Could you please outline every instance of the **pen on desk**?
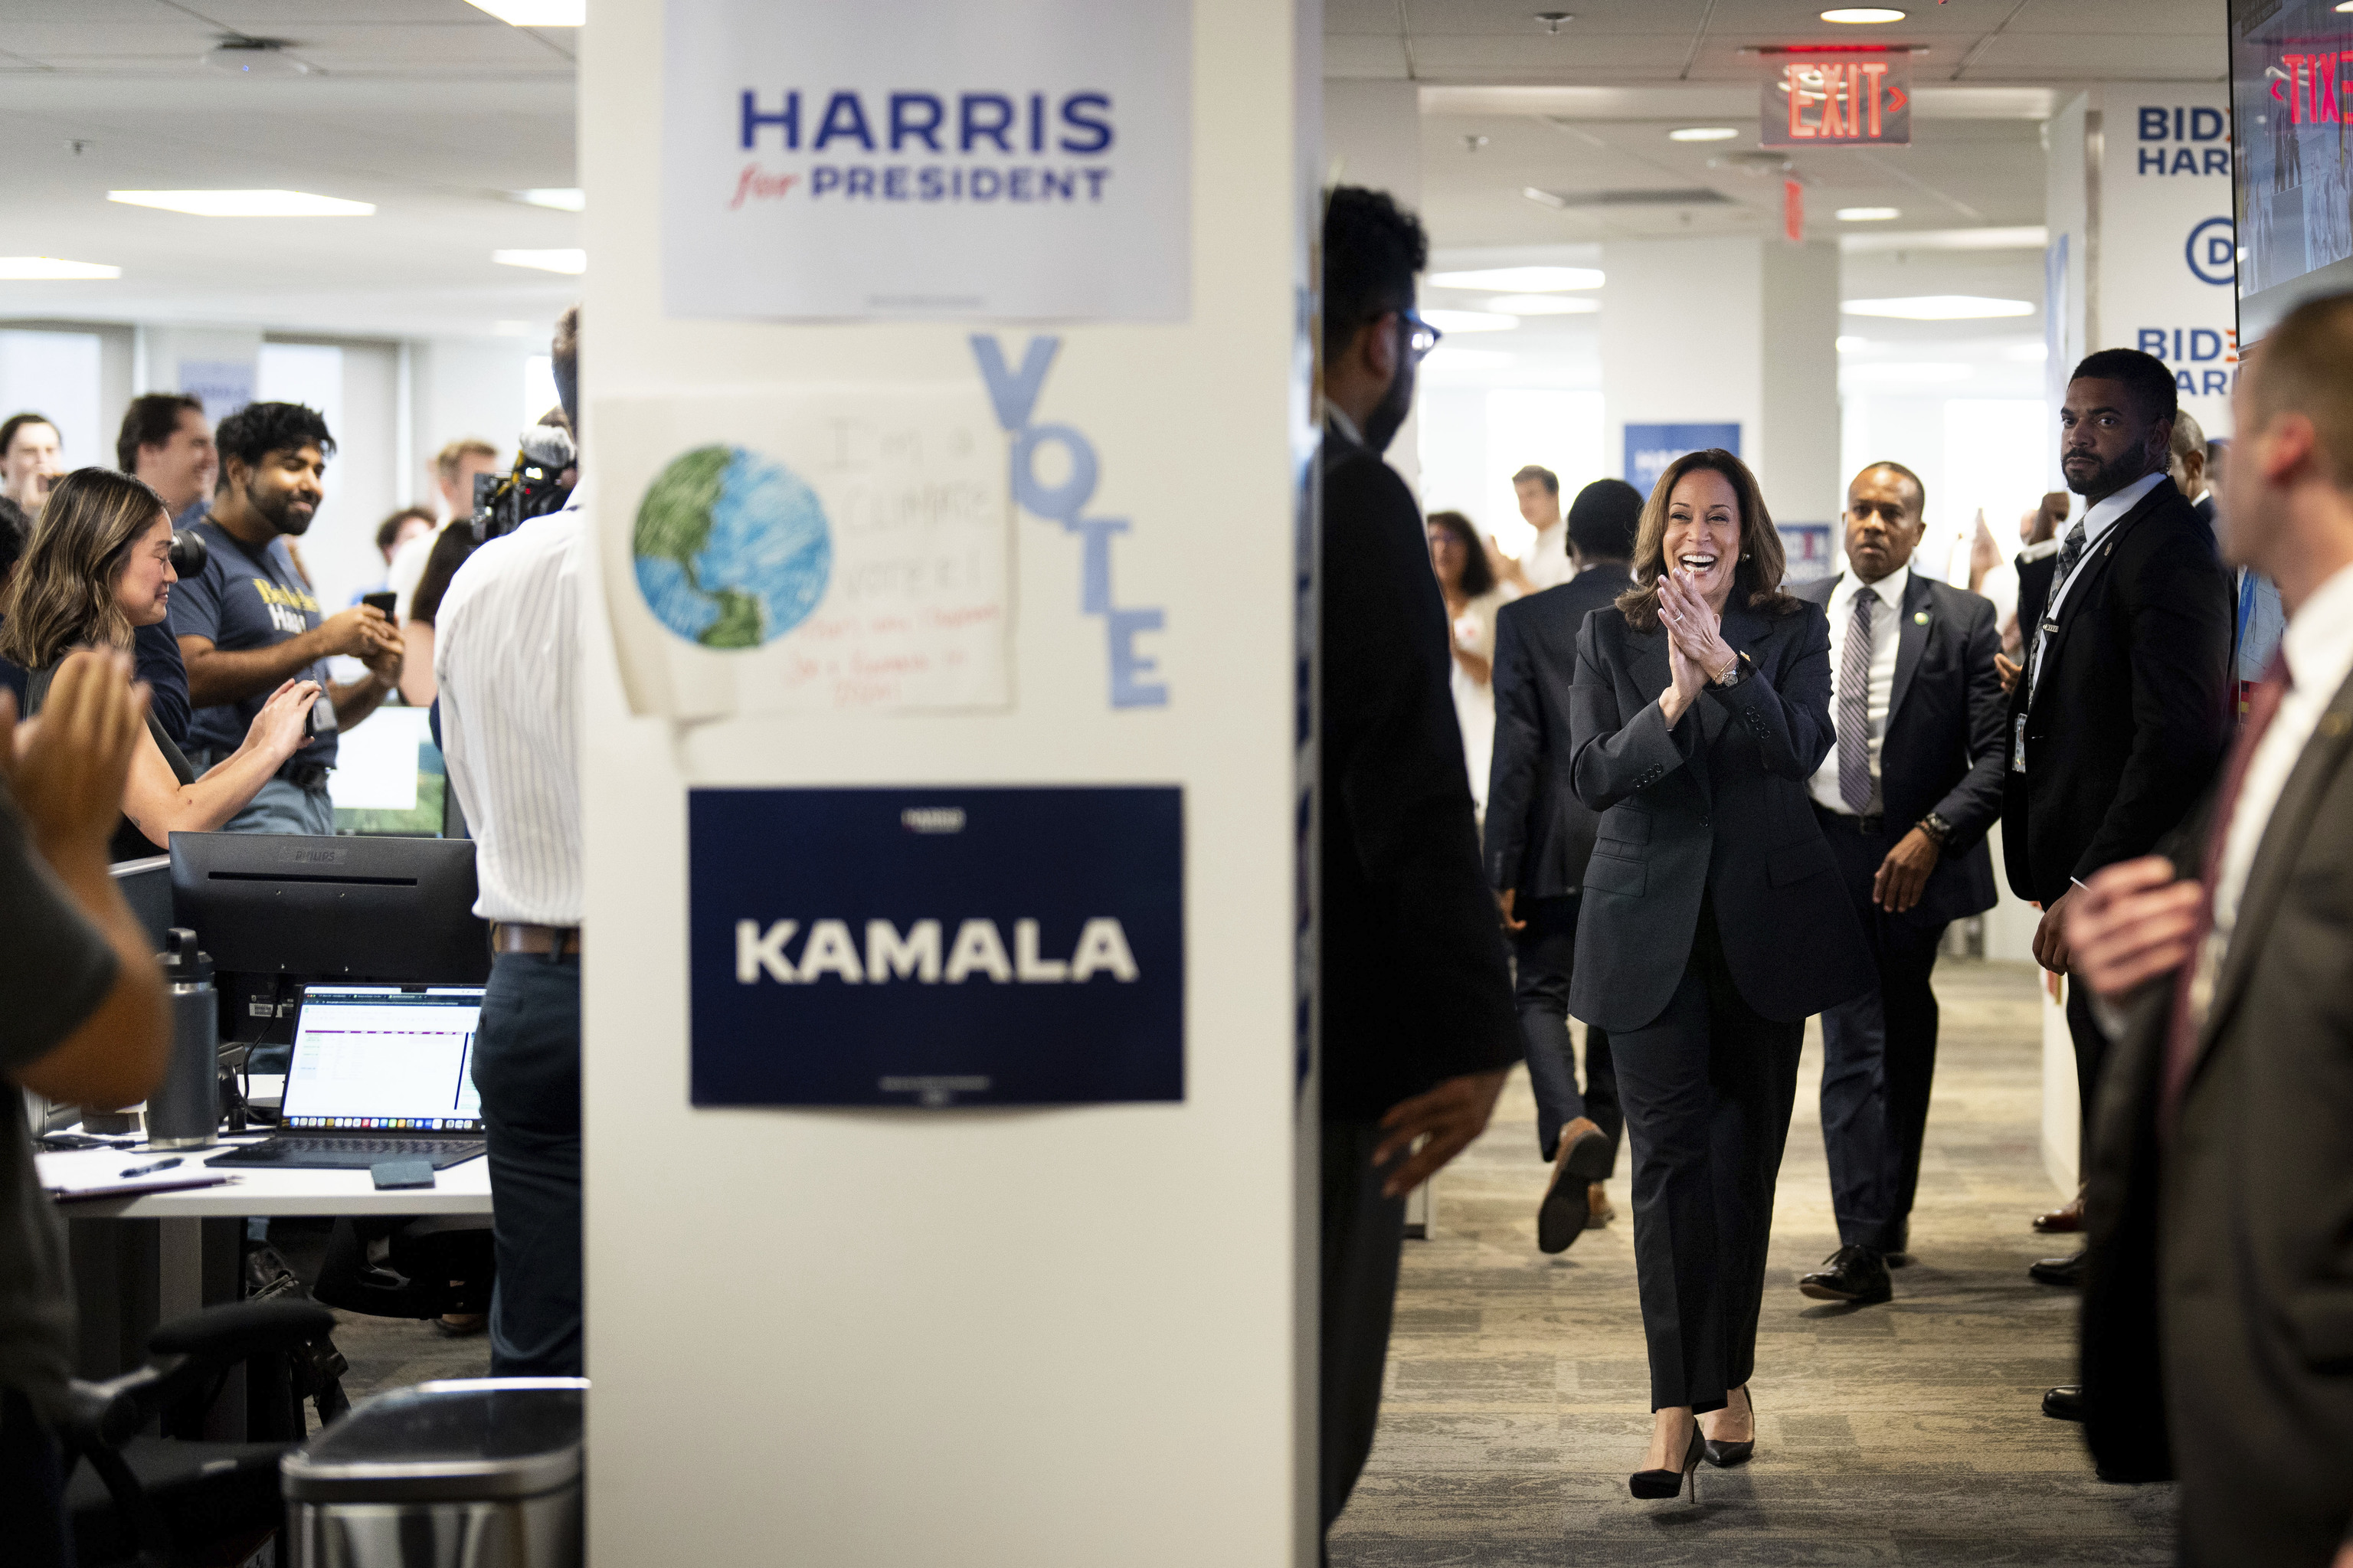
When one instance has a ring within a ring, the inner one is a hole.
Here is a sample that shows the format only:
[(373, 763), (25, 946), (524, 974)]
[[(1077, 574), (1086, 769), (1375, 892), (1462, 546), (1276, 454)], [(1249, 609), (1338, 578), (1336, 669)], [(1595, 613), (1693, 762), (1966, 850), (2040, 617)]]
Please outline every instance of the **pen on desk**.
[(182, 1162), (181, 1159), (174, 1157), (143, 1165), (128, 1168), (119, 1173), (118, 1180), (128, 1179), (161, 1171), (179, 1166)]

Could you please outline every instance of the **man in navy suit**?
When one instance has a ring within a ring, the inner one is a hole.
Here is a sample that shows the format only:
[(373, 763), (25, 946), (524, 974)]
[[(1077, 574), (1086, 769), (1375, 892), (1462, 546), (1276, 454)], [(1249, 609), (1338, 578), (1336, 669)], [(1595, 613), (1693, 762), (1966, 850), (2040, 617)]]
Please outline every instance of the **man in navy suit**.
[(1607, 1032), (1588, 1023), (1586, 1040), (1587, 1090), (1580, 1097), (1567, 1019), (1581, 884), (1593, 849), (1599, 818), (1574, 796), (1567, 702), (1576, 670), (1577, 635), (1588, 612), (1612, 603), (1626, 589), (1643, 497), (1625, 481), (1605, 478), (1584, 487), (1571, 507), (1565, 532), (1575, 575), (1557, 585), (1504, 606), (1498, 617), (1493, 681), (1497, 720), (1483, 842), (1487, 869), (1516, 952), (1515, 999), (1538, 1111), (1539, 1150), (1554, 1169), (1537, 1215), (1540, 1250), (1561, 1253), (1587, 1228), (1606, 1224), (1611, 1213), (1601, 1184), (1613, 1168), (1624, 1128)]
[(1841, 1245), (1820, 1270), (1802, 1277), (1800, 1290), (1812, 1298), (1872, 1304), (1891, 1298), (1888, 1260), (1908, 1261), (1908, 1229), (1932, 1086), (1939, 1014), (1930, 978), (1947, 923), (1993, 907), (1997, 895), (1984, 836), (2001, 813), (2005, 700), (1996, 665), (2000, 641), (1990, 600), (1912, 571), (1909, 561), (1924, 533), (1925, 487), (1901, 463), (1866, 466), (1850, 484), (1844, 522), (1845, 571), (1794, 591), (1826, 607), (1831, 623), (1834, 748), (1810, 780), (1814, 810), (1871, 945), (1879, 982), (1867, 993), (1825, 1011), (1821, 1114)]

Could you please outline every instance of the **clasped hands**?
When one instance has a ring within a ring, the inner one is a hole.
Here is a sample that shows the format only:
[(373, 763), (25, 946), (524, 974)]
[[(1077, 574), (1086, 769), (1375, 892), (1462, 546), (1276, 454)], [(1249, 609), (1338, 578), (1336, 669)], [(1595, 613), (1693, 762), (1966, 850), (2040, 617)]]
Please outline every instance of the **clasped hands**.
[(2191, 961), (2200, 932), (2205, 891), (2200, 881), (2178, 877), (2171, 861), (2153, 854), (2105, 866), (2053, 904), (2050, 912), (2063, 923), (2063, 941), (2055, 968), (2066, 966), (2102, 1000), (2119, 1005), (2137, 988)]
[(1659, 700), (1670, 727), (1676, 724), (1708, 683), (1724, 675), (1736, 664), (1737, 656), (1720, 634), (1720, 615), (1697, 589), (1689, 572), (1679, 567), (1662, 574), (1657, 587), (1660, 621), (1668, 633), (1671, 684)]

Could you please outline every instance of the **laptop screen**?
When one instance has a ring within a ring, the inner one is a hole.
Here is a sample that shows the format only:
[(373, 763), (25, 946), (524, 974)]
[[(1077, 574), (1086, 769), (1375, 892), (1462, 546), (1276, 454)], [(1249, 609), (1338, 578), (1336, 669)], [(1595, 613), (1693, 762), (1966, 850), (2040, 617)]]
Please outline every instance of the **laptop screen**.
[(471, 1080), (472, 1054), (483, 988), (316, 985), (306, 985), (282, 1104), (283, 1126), (289, 1128), (478, 1132), (483, 1128), (479, 1099)]

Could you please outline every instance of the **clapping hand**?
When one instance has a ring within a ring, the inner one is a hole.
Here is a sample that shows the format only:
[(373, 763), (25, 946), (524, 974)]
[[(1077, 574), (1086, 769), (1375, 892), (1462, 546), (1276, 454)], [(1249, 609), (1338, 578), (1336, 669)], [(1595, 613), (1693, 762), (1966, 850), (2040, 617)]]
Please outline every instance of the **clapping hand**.
[(1671, 728), (1696, 699), (1704, 684), (1735, 662), (1736, 657), (1720, 635), (1720, 616), (1688, 581), (1688, 574), (1679, 570), (1662, 574), (1658, 585), (1660, 621), (1668, 633), (1671, 686), (1660, 699)]
[(0, 769), (37, 842), (55, 863), (58, 853), (95, 854), (102, 865), (109, 838), (121, 813), (125, 781), (133, 751), (144, 735), (147, 688), (132, 684), (132, 664), (127, 652), (82, 649), (67, 655), (55, 675), (37, 734), (20, 749), (16, 740), (14, 695), (0, 694)]

